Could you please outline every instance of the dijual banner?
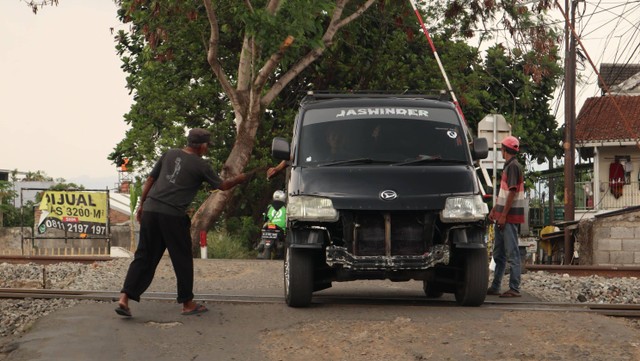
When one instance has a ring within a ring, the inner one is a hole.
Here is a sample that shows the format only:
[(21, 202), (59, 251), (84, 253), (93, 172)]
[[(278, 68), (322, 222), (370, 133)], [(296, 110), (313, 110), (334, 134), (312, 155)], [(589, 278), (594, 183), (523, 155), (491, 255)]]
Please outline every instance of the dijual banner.
[(106, 235), (107, 213), (107, 193), (99, 192), (71, 191), (45, 191), (40, 204), (39, 209), (41, 213), (37, 228), (39, 233), (42, 234), (49, 228), (59, 229), (74, 233), (98, 235)]

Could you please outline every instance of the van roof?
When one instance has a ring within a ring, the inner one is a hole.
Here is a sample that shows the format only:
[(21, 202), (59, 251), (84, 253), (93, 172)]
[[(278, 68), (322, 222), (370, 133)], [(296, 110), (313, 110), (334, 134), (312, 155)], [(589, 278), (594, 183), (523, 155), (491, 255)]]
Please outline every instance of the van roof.
[(339, 93), (323, 91), (308, 91), (302, 102), (332, 99), (360, 99), (364, 98), (387, 99), (428, 99), (442, 101), (451, 101), (447, 92), (443, 90), (431, 90), (424, 92), (403, 92), (367, 91), (343, 93)]
[(451, 101), (439, 99), (430, 96), (420, 95), (408, 95), (404, 94), (398, 95), (385, 95), (383, 96), (375, 94), (360, 94), (356, 95), (346, 94), (334, 94), (330, 95), (324, 95), (319, 97), (315, 95), (309, 95), (304, 98), (300, 105), (302, 109), (335, 108), (333, 107), (369, 107), (373, 106), (378, 107), (421, 107), (442, 108), (455, 109), (455, 105)]

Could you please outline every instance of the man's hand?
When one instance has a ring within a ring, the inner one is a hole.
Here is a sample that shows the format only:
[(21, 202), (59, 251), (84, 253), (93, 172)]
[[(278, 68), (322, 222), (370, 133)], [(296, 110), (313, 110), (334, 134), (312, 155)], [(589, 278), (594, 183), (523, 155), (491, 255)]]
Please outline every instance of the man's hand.
[(237, 176), (236, 177), (235, 183), (238, 184), (246, 182), (249, 178), (249, 177), (246, 173), (242, 173)]
[(502, 214), (496, 221), (496, 226), (497, 226), (499, 230), (503, 230), (505, 226), (506, 222), (506, 214)]
[(269, 179), (274, 176), (274, 175), (278, 173), (278, 171), (276, 167), (269, 167), (267, 171), (267, 179)]
[(494, 209), (492, 209), (489, 214), (488, 217), (489, 221), (494, 222), (495, 220)]
[(139, 224), (141, 221), (143, 210), (143, 204), (141, 203), (138, 207), (138, 209), (136, 213), (136, 220), (137, 220)]
[(267, 180), (268, 180), (274, 176), (276, 175), (287, 167), (287, 162), (285, 161), (281, 161), (277, 166), (268, 168), (267, 171)]

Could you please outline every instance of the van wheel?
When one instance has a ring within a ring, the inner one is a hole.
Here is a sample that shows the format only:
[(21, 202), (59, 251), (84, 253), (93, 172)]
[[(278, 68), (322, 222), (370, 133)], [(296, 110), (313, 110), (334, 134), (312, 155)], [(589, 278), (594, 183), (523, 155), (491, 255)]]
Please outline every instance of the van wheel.
[(313, 262), (312, 253), (307, 250), (286, 247), (285, 251), (284, 274), (285, 300), (288, 306), (293, 307), (305, 307), (309, 305), (311, 301), (313, 290)]
[(456, 288), (455, 295), (456, 302), (462, 306), (481, 306), (485, 300), (488, 283), (488, 257), (486, 249), (466, 249), (457, 251), (461, 253), (458, 266), (462, 269), (462, 278)]
[(423, 281), (423, 289), (426, 296), (426, 297), (433, 298), (438, 298), (442, 297), (443, 293), (443, 291), (436, 284), (432, 282), (430, 283), (424, 280)]

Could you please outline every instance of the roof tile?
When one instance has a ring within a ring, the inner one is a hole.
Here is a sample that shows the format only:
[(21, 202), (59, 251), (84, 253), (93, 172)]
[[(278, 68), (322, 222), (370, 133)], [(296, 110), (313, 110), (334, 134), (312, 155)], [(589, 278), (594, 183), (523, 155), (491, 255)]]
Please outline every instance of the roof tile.
[(575, 136), (576, 142), (607, 141), (637, 141), (640, 137), (640, 96), (605, 96), (603, 97), (593, 97), (586, 100), (576, 119), (576, 129)]

